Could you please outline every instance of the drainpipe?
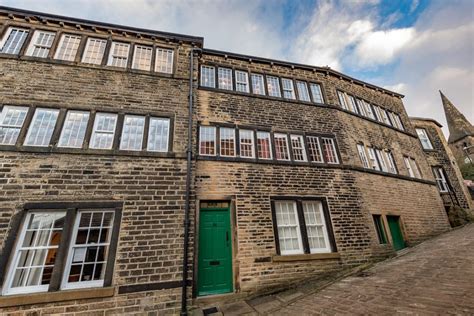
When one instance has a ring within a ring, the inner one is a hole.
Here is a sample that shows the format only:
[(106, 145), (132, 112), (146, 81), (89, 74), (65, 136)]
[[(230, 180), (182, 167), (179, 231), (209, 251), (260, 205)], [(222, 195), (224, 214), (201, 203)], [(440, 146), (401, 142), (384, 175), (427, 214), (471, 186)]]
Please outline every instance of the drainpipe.
[(198, 48), (192, 48), (190, 52), (189, 96), (188, 117), (188, 142), (186, 151), (187, 157), (186, 191), (185, 196), (185, 208), (184, 231), (183, 259), (182, 270), (182, 287), (181, 310), (180, 314), (184, 316), (187, 315), (187, 286), (188, 272), (187, 268), (188, 262), (189, 227), (190, 223), (189, 217), (190, 209), (190, 203), (192, 156), (192, 141), (193, 131), (192, 133), (193, 122), (192, 118), (193, 112), (193, 82), (194, 66), (193, 64), (195, 52), (201, 52), (202, 50)]

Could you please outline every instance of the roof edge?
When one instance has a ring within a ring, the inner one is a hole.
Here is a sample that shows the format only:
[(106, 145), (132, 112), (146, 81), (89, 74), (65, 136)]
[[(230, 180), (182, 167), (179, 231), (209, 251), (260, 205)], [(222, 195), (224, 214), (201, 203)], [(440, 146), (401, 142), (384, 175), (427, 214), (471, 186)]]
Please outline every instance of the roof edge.
[(191, 43), (198, 43), (202, 48), (204, 40), (203, 37), (187, 35), (175, 33), (152, 30), (134, 27), (102, 22), (97, 21), (65, 16), (46, 13), (22, 9), (3, 6), (0, 5), (0, 13), (4, 13), (16, 15), (31, 16), (63, 22), (76, 23), (86, 25), (92, 27), (97, 26), (107, 28), (116, 29), (120, 31), (124, 31), (165, 38), (169, 38)]
[(344, 78), (345, 79), (376, 90), (384, 92), (391, 95), (401, 97), (399, 98), (404, 98), (404, 95), (363, 81), (344, 74), (333, 69), (329, 67), (311, 66), (313, 65), (302, 64), (279, 60), (255, 56), (247, 55), (224, 51), (216, 50), (215, 49), (203, 48), (203, 52), (211, 55), (220, 56), (229, 56), (234, 58), (247, 60), (258, 61), (264, 63), (280, 65), (294, 68), (298, 68), (306, 70), (316, 71), (329, 73), (335, 76)]
[(416, 117), (409, 117), (410, 120), (414, 120), (425, 121), (431, 122), (435, 124), (439, 127), (441, 128), (443, 127), (439, 122), (434, 119), (430, 118)]

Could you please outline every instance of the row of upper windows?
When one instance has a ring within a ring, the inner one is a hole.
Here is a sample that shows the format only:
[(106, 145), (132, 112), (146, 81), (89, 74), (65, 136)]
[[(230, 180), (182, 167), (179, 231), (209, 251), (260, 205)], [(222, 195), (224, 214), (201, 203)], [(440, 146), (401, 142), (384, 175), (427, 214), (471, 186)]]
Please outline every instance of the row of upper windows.
[(379, 106), (369, 103), (362, 99), (358, 98), (354, 96), (338, 90), (337, 92), (339, 101), (339, 103), (343, 109), (350, 111), (377, 121), (382, 123), (396, 128), (403, 131), (405, 130), (399, 115), (396, 113), (386, 110)]
[(318, 163), (339, 164), (340, 160), (338, 154), (335, 141), (333, 137), (314, 136), (310, 135), (304, 136), (299, 134), (287, 133), (272, 133), (265, 131), (246, 129), (237, 129), (226, 127), (204, 126), (200, 126), (199, 141), (199, 154), (203, 156), (236, 157), (264, 160), (270, 161), (275, 159), (279, 161), (307, 162)]
[(225, 90), (234, 90), (238, 92), (250, 93), (258, 95), (275, 97), (310, 102), (321, 104), (325, 103), (320, 84), (314, 83), (308, 83), (304, 81), (285, 78), (281, 78), (274, 76), (251, 73), (249, 78), (249, 73), (241, 70), (234, 70), (230, 68), (201, 65), (200, 84), (202, 87), (217, 88)]
[[(98, 112), (94, 114), (93, 125), (90, 121), (92, 114), (88, 111), (68, 110), (63, 122), (58, 122), (59, 109), (45, 108), (36, 108), (28, 128), (23, 142), (23, 146), (33, 146), (46, 147), (51, 145), (52, 136), (56, 128), (61, 128), (59, 140), (56, 146), (62, 148), (84, 148), (84, 142), (88, 128), (92, 128), (90, 139), (87, 148), (108, 150), (113, 148), (115, 136), (118, 129), (118, 114), (112, 113)], [(170, 118), (151, 117), (136, 115), (124, 115), (119, 148), (121, 150), (160, 152), (169, 152)], [(0, 115), (0, 145), (15, 145), (20, 141), (19, 136), (22, 128), (27, 128), (24, 124), (29, 111), (34, 111), (28, 107), (16, 106), (4, 106)], [(147, 143), (144, 145), (145, 126), (148, 126)]]
[[(104, 63), (109, 66), (127, 68), (130, 55), (130, 43), (112, 41), (109, 55), (106, 62), (104, 59), (108, 39), (88, 37), (87, 42), (83, 51), (81, 62), (87, 64), (100, 65)], [(157, 48), (153, 51), (153, 47), (139, 44), (135, 44), (132, 60), (132, 69), (150, 71), (152, 66), (153, 53), (155, 56), (155, 72), (165, 73), (169, 74), (173, 73), (173, 68), (174, 50), (165, 48)], [(30, 56), (43, 58), (47, 58), (52, 48), (56, 33), (48, 31), (39, 30), (35, 30), (29, 45), (26, 51), (26, 56)], [(0, 53), (18, 55), (20, 52), (31, 30), (15, 27), (10, 27), (0, 42)], [(53, 58), (58, 60), (71, 61), (75, 60), (78, 53), (81, 40), (81, 35), (73, 34), (62, 34)]]

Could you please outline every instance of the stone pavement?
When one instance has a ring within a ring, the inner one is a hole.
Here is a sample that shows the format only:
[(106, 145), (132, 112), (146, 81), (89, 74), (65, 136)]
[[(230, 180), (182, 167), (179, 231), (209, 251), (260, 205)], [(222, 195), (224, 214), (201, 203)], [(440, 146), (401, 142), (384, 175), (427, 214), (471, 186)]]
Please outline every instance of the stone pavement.
[(358, 315), (378, 315), (397, 314), (424, 315), (474, 315), (474, 223), (432, 239), (410, 249), (402, 251), (397, 257), (381, 262), (370, 268), (342, 279), (319, 290), (310, 291), (297, 289), (249, 301), (243, 301), (219, 307), (220, 314), (229, 315), (316, 315), (320, 314), (329, 315), (343, 314)]

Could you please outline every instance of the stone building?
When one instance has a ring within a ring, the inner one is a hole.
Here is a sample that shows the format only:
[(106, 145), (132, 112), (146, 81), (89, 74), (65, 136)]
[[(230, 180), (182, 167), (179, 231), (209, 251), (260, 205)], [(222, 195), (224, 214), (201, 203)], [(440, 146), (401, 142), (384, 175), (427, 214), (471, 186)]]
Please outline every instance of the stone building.
[(206, 49), (202, 38), (127, 27), (14, 9), (0, 7), (0, 259), (0, 312), (131, 314), (151, 312), (175, 313), (212, 295), (228, 293), (227, 299), (277, 290), (292, 282), (377, 260), (449, 229), (447, 215), (429, 162), (401, 100), (403, 96), (330, 69)]

